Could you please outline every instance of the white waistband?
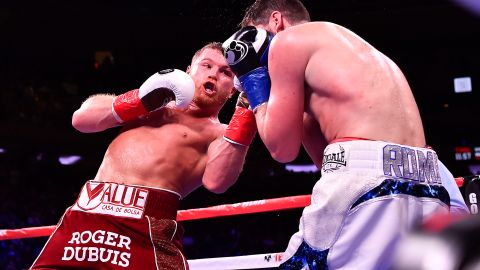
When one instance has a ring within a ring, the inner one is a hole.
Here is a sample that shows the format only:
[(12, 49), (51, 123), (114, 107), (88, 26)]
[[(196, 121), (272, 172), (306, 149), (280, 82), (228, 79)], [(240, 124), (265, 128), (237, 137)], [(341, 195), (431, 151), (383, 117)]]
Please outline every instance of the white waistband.
[(112, 183), (120, 185), (137, 187), (149, 189), (159, 190), (171, 193), (176, 195), (180, 198), (178, 199), (182, 199), (182, 195), (179, 193), (178, 192), (163, 188), (157, 187), (146, 186), (142, 185), (134, 184), (125, 184), (114, 182), (105, 181), (93, 180), (89, 180), (86, 182), (97, 183), (102, 183), (100, 182), (107, 183)]
[(395, 178), (400, 178), (433, 184), (441, 184), (441, 180), (439, 171), (437, 154), (433, 150), (425, 148), (414, 147), (379, 141), (355, 140), (357, 141), (351, 141), (334, 143), (327, 146), (324, 152), (322, 171), (323, 174), (342, 172), (348, 171), (371, 175), (370, 174)]

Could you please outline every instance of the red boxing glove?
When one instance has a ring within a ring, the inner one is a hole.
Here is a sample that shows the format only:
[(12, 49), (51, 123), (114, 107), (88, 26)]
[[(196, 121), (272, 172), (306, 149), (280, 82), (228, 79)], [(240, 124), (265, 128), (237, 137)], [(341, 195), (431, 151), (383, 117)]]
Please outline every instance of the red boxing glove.
[(245, 146), (249, 146), (253, 140), (255, 136), (257, 130), (255, 118), (253, 111), (241, 107), (237, 107), (227, 127), (224, 135), (224, 139), (231, 143), (238, 144)]
[(245, 146), (249, 146), (253, 140), (255, 136), (257, 129), (255, 117), (253, 111), (247, 109), (249, 104), (246, 98), (244, 93), (240, 93), (237, 103), (237, 107), (232, 117), (223, 137), (227, 141), (231, 143)]

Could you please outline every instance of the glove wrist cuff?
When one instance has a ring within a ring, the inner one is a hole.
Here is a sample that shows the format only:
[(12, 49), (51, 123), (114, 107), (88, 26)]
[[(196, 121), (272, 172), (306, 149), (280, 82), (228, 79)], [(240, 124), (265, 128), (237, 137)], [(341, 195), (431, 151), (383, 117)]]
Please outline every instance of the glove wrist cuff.
[(114, 117), (121, 123), (129, 121), (137, 118), (144, 115), (148, 114), (148, 112), (143, 105), (139, 97), (139, 89), (134, 89), (122, 94), (115, 97), (112, 104), (112, 112)]
[(241, 76), (239, 79), (247, 95), (249, 101), (252, 108), (256, 109), (255, 108), (269, 100), (270, 90), (271, 83), (268, 71), (266, 67), (262, 66), (251, 71)]
[(253, 140), (255, 136), (257, 129), (256, 124), (255, 117), (252, 111), (248, 109), (240, 107), (237, 107), (227, 127), (223, 138), (231, 143), (242, 145), (245, 146), (249, 146)]

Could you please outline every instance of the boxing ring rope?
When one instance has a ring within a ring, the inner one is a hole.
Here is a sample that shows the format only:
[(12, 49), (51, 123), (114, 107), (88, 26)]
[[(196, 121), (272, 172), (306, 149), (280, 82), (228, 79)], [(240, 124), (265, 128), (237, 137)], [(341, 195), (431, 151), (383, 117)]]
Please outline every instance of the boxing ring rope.
[(222, 257), (212, 258), (198, 259), (188, 260), (189, 268), (192, 270), (229, 270), (248, 269), (271, 268), (277, 267), (279, 266), (283, 256), (283, 252), (279, 252), (277, 253), (272, 253), (249, 255), (229, 257)]
[[(257, 213), (268, 212), (298, 208), (308, 206), (311, 202), (311, 195), (299, 195), (294, 196), (270, 199), (257, 200), (231, 204), (226, 204), (203, 208), (197, 208), (185, 210), (179, 210), (177, 213), (177, 220), (182, 221), (203, 219)], [(197, 259), (188, 260), (189, 265), (191, 270), (209, 270), (252, 269), (278, 267), (283, 256), (283, 252), (238, 256)], [(46, 226), (15, 229), (4, 229), (0, 230), (0, 240), (7, 240), (48, 236), (53, 232), (56, 226)], [(456, 177), (455, 181), (458, 187), (462, 186), (464, 182), (464, 177)]]
[[(281, 198), (267, 199), (230, 204), (221, 205), (209, 207), (184, 210), (179, 210), (177, 213), (177, 221), (182, 221), (202, 219), (255, 213), (267, 212), (305, 207), (310, 204), (311, 195), (300, 195), (296, 196), (286, 197)], [(37, 237), (48, 236), (53, 232), (56, 226), (46, 226), (15, 229), (4, 229), (0, 230), (0, 240), (6, 240)]]
[[(304, 207), (309, 205), (311, 201), (311, 195), (300, 195), (280, 198), (257, 200), (231, 204), (220, 205), (209, 207), (184, 210), (177, 211), (177, 220), (180, 221), (194, 220), (237, 215), (285, 210)], [(280, 263), (283, 253), (278, 251), (277, 253), (258, 254), (242, 256), (199, 259), (188, 260), (190, 269), (195, 270), (211, 270), (220, 269), (224, 270), (235, 269), (251, 269), (277, 267)], [(6, 229), (0, 230), (0, 240), (7, 240), (48, 236), (55, 230), (56, 226), (44, 226), (40, 227), (35, 227), (16, 229)]]

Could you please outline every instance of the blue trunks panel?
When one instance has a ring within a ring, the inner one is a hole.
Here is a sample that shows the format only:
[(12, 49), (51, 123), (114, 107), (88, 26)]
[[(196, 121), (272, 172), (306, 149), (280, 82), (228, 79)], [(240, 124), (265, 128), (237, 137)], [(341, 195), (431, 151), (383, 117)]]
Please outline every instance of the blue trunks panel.
[(294, 255), (289, 259), (285, 262), (280, 265), (278, 269), (293, 270), (299, 270), (308, 265), (308, 269), (313, 270), (328, 270), (327, 261), (327, 257), (329, 250), (319, 251), (312, 248), (303, 241), (299, 247)]
[(412, 181), (403, 181), (392, 179), (386, 179), (381, 184), (362, 196), (352, 205), (351, 209), (364, 202), (372, 199), (384, 196), (399, 194), (411, 195), (416, 197), (435, 198), (440, 200), (444, 203), (449, 206), (450, 204), (450, 199), (449, 195), (447, 191), (443, 186), (431, 185), (419, 184)]

